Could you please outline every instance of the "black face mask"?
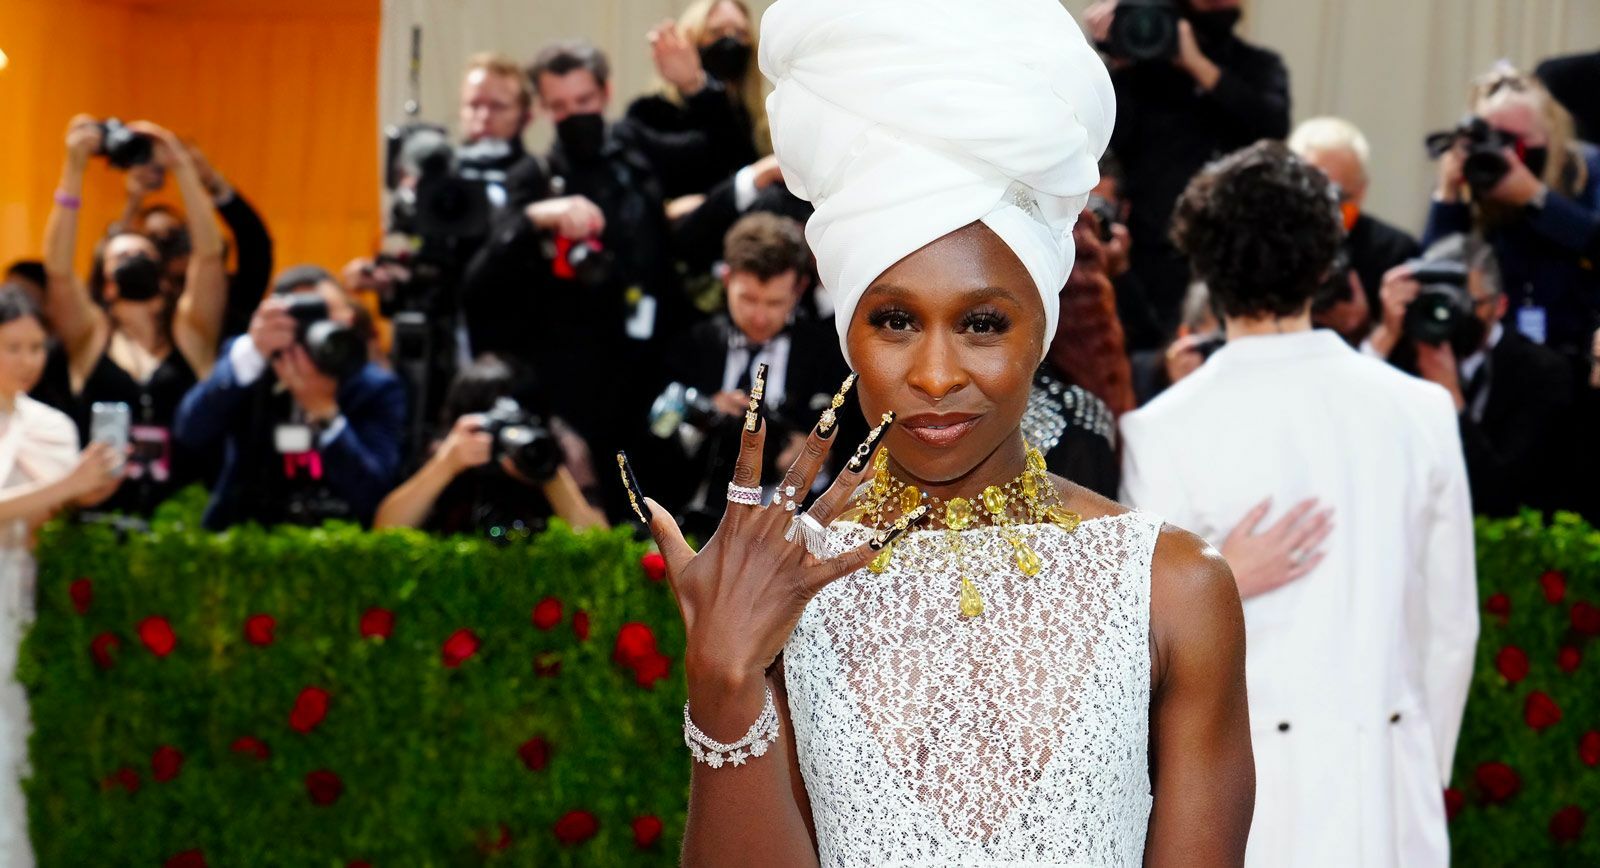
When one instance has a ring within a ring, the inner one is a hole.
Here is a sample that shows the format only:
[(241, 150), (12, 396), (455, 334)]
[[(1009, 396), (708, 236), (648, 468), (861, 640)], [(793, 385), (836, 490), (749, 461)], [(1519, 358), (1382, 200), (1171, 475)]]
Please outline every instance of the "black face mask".
[(124, 261), (113, 270), (111, 277), (117, 288), (118, 297), (122, 300), (131, 301), (146, 301), (159, 297), (161, 290), (161, 268), (155, 260), (143, 254), (139, 254)]
[(1192, 12), (1187, 15), (1198, 41), (1204, 45), (1216, 45), (1229, 40), (1242, 17), (1242, 9), (1230, 9), (1205, 12)]
[(1548, 158), (1548, 148), (1544, 146), (1526, 148), (1523, 153), (1522, 160), (1531, 173), (1538, 177), (1542, 177), (1547, 166)]
[(721, 37), (714, 42), (700, 49), (701, 62), (707, 74), (721, 81), (728, 82), (736, 82), (743, 78), (748, 70), (752, 52), (751, 46), (733, 37)]
[(1457, 324), (1450, 338), (1450, 344), (1458, 361), (1466, 358), (1482, 348), (1488, 334), (1488, 326), (1476, 315), (1462, 318)]
[(602, 115), (597, 113), (571, 115), (556, 124), (556, 134), (566, 156), (575, 163), (590, 163), (595, 161), (599, 156), (604, 143), (605, 129), (605, 121)]

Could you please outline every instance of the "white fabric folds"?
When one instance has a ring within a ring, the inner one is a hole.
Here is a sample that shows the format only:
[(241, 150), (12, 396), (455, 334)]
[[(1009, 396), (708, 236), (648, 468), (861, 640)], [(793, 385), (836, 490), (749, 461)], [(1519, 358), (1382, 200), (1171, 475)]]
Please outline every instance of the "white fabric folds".
[(895, 262), (948, 233), (981, 219), (1013, 249), (1037, 283), (1046, 311), (1046, 345), (1056, 326), (1061, 291), (1073, 263), (1072, 228), (1098, 178), (1097, 164), (1110, 138), (1116, 112), (1107, 68), (1057, 0), (779, 0), (763, 16), (759, 65), (775, 88), (767, 103), (776, 151), (788, 188), (817, 207), (806, 232), (834, 306), (842, 346), (857, 303), (868, 286)]

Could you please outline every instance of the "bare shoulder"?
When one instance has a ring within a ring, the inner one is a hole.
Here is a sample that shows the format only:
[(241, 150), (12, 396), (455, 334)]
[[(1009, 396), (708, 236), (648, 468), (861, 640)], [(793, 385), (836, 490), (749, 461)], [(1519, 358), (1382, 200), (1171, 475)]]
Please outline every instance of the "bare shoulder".
[(1197, 535), (1167, 524), (1162, 529), (1153, 554), (1151, 573), (1151, 629), (1160, 668), (1163, 673), (1169, 670), (1174, 660), (1199, 654), (1224, 660), (1243, 655), (1244, 627), (1241, 601), (1233, 574), (1219, 552)]
[(1076, 513), (1084, 519), (1092, 519), (1125, 514), (1132, 510), (1083, 486), (1059, 476), (1052, 474), (1051, 479), (1056, 488), (1060, 503), (1067, 509)]

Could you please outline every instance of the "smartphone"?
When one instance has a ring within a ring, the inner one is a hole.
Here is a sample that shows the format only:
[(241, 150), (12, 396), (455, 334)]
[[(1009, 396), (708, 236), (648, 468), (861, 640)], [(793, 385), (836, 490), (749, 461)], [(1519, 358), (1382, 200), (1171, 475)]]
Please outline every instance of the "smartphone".
[(109, 444), (119, 458), (118, 468), (128, 451), (131, 427), (131, 412), (128, 404), (119, 402), (96, 402), (91, 406), (90, 441)]

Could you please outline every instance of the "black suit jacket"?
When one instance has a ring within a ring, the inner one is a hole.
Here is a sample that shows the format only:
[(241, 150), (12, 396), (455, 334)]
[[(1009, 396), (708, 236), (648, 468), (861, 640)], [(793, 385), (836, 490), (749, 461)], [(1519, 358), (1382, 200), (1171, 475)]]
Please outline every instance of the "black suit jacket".
[(1460, 425), (1475, 513), (1482, 515), (1506, 516), (1515, 514), (1521, 507), (1550, 508), (1557, 486), (1557, 476), (1567, 466), (1561, 447), (1572, 396), (1571, 367), (1557, 352), (1532, 342), (1508, 326), (1489, 357), (1488, 397), (1481, 423), (1473, 421), (1468, 411), (1461, 414)]
[(1378, 219), (1363, 213), (1347, 235), (1346, 244), (1352, 267), (1359, 277), (1368, 299), (1370, 316), (1375, 321), (1381, 319), (1382, 311), (1380, 292), (1383, 276), (1388, 270), (1420, 255), (1420, 247), (1416, 239), (1406, 232)]

